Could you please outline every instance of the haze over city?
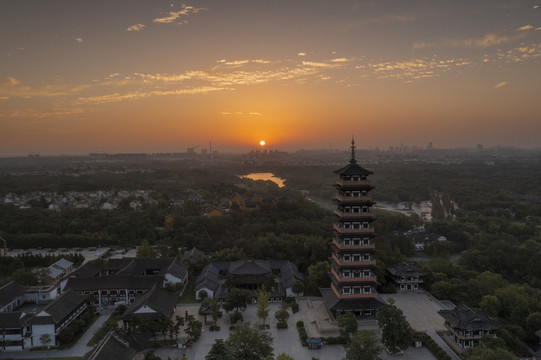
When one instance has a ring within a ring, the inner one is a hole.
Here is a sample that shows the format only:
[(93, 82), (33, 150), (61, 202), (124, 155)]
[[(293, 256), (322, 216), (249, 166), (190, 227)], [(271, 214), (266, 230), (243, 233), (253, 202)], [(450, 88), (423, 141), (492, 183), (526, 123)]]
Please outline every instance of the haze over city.
[(292, 150), (303, 148), (346, 148), (351, 135), (355, 135), (358, 148), (385, 148), (403, 143), (412, 146), (459, 147), (492, 146), (541, 147), (541, 70), (541, 4), (539, 0), (428, 1), (349, 1), (320, 0), (286, 1), (117, 1), (21, 1), (0, 2), (0, 157), (30, 154), (85, 154), (91, 152), (177, 152), (193, 146), (208, 147), (209, 141), (220, 151), (246, 151), (264, 146), (270, 149)]

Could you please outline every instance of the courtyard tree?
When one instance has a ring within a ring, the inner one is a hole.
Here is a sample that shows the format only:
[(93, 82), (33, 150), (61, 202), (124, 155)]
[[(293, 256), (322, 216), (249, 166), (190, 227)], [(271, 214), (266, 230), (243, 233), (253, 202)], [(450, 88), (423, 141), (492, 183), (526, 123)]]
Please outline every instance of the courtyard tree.
[(223, 339), (215, 339), (214, 343), (211, 347), (208, 353), (205, 357), (206, 360), (234, 360), (230, 351), (227, 345)]
[(217, 320), (219, 316), (219, 313), (220, 305), (217, 298), (212, 298), (209, 304), (210, 308), (210, 312), (214, 323), (215, 328), (217, 325)]
[(349, 342), (349, 336), (358, 330), (358, 324), (354, 314), (351, 312), (346, 312), (338, 316), (338, 324), (340, 336)]
[(251, 326), (249, 322), (235, 326), (231, 332), (226, 342), (227, 347), (232, 355), (232, 358), (238, 360), (260, 360), (272, 356), (273, 348), (273, 338), (266, 330)]
[(275, 317), (278, 321), (278, 323), (285, 327), (287, 327), (287, 321), (289, 317), (290, 316), (288, 311), (287, 308), (288, 307), (286, 303), (283, 303), (279, 310), (276, 311), (275, 316)]
[(348, 351), (347, 349), (346, 357), (342, 360), (381, 360), (380, 355), (384, 348), (380, 346), (378, 339), (376, 335), (373, 331), (365, 330), (361, 330), (356, 332), (351, 336)]
[(267, 291), (265, 287), (263, 287), (260, 292), (257, 301), (258, 299), (257, 310), (257, 315), (263, 322), (263, 326), (265, 326), (266, 318), (268, 317), (269, 313), (269, 301), (270, 295), (268, 291)]
[(292, 285), (291, 290), (295, 295), (296, 296), (297, 296), (302, 293), (303, 293), (304, 289), (304, 284), (299, 280), (295, 280)]
[(239, 311), (243, 311), (246, 309), (247, 305), (251, 298), (249, 291), (245, 289), (234, 288), (229, 291), (228, 297), (223, 306), (223, 307), (228, 313), (235, 308), (237, 312)]
[(405, 349), (413, 342), (413, 331), (410, 325), (407, 321), (401, 309), (394, 305), (394, 299), (389, 299), (387, 304), (378, 309), (377, 318), (379, 326), (382, 332), (382, 342), (390, 351), (394, 351), (397, 349)]

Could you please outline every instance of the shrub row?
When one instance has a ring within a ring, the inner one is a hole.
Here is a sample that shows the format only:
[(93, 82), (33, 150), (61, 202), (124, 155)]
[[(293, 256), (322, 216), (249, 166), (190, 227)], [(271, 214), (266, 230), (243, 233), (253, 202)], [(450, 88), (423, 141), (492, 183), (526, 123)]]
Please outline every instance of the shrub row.
[(451, 358), (433, 339), (425, 333), (417, 332), (415, 334), (415, 338), (419, 339), (423, 341), (424, 345), (437, 359), (438, 360), (451, 360)]
[(307, 338), (308, 338), (307, 334), (303, 321), (301, 321), (299, 320), (296, 324), (297, 329), (298, 331), (302, 346), (307, 346)]

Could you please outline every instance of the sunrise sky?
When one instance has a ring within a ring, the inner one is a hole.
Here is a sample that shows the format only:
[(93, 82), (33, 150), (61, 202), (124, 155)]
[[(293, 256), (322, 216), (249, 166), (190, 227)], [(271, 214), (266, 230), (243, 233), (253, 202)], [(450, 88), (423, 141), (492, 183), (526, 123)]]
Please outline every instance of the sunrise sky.
[(291, 151), (302, 148), (347, 148), (353, 134), (358, 148), (386, 148), (393, 145), (426, 146), (430, 140), (437, 148), (505, 145), (523, 147), (541, 147), (541, 0), (283, 0), (198, 0), (178, 2), (155, 0), (5, 0), (0, 2), (0, 156), (34, 154), (85, 154), (89, 152), (184, 152), (188, 146), (208, 147), (209, 140), (219, 152), (246, 151), (259, 147), (260, 140), (265, 140), (267, 148)]

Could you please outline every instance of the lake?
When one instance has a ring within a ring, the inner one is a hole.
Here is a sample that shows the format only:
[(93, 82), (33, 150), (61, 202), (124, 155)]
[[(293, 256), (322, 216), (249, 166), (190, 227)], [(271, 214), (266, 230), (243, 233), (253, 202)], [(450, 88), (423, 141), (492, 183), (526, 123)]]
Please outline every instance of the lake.
[(252, 173), (245, 175), (241, 175), (238, 177), (244, 178), (248, 178), (252, 180), (267, 180), (271, 181), (275, 183), (280, 187), (285, 187), (284, 182), (285, 180), (275, 176), (273, 173)]

